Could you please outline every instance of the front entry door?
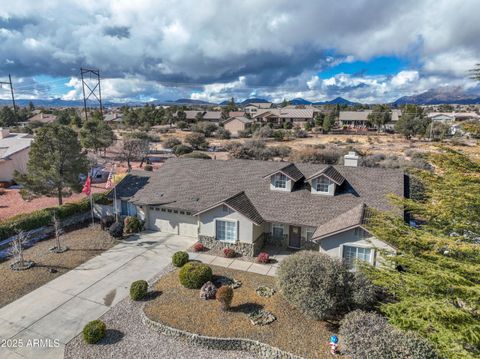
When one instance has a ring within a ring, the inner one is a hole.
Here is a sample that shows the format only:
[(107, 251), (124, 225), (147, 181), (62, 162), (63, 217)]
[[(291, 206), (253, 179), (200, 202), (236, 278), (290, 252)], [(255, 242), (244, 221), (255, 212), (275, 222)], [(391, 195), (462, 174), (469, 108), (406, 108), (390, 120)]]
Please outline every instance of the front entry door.
[(301, 246), (301, 228), (297, 226), (290, 226), (289, 229), (289, 247), (294, 248), (300, 248)]

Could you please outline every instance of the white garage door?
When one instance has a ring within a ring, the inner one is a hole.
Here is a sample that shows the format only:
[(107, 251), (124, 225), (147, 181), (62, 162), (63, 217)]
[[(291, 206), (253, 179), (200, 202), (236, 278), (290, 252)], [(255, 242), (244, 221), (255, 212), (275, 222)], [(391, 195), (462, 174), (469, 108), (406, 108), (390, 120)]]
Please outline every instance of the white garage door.
[(183, 214), (174, 211), (168, 212), (165, 208), (163, 212), (160, 207), (158, 211), (154, 208), (150, 208), (149, 213), (149, 229), (167, 233), (178, 234), (193, 237), (197, 237), (198, 231), (198, 226), (196, 217)]

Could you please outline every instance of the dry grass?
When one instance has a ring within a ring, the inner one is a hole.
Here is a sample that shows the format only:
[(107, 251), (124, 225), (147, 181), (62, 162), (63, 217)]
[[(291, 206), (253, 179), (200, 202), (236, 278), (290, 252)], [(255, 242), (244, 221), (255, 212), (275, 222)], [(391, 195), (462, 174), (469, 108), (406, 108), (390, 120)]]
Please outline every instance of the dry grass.
[[(2, 289), (0, 292), (0, 307), (4, 306), (72, 269), (112, 247), (116, 242), (109, 236), (108, 232), (102, 231), (98, 226), (96, 226), (72, 231), (62, 236), (62, 246), (68, 246), (69, 250), (63, 253), (53, 253), (48, 250), (55, 245), (55, 239), (51, 239), (39, 242), (32, 247), (25, 250), (24, 255), (26, 260), (32, 260), (37, 264), (33, 268), (23, 271), (14, 271), (10, 269), (10, 265), (14, 259), (11, 259), (0, 263), (0, 286)], [(48, 268), (53, 268), (58, 271), (55, 273), (49, 273)]]
[[(218, 302), (214, 300), (205, 301), (199, 298), (199, 290), (190, 290), (181, 286), (178, 279), (178, 269), (162, 277), (155, 285), (155, 289), (163, 293), (145, 307), (145, 314), (152, 319), (173, 327), (208, 336), (246, 338), (260, 341), (307, 358), (328, 358), (328, 340), (331, 333), (326, 323), (309, 319), (304, 316), (286, 302), (278, 292), (270, 298), (264, 298), (257, 295), (254, 290), (260, 286), (275, 287), (275, 279), (267, 276), (212, 266), (215, 275), (224, 276), (242, 281), (242, 286), (234, 291), (234, 296), (231, 310), (227, 312), (222, 311)], [(255, 326), (251, 324), (246, 314), (254, 308), (262, 308), (273, 313), (278, 319), (271, 324), (266, 326)]]

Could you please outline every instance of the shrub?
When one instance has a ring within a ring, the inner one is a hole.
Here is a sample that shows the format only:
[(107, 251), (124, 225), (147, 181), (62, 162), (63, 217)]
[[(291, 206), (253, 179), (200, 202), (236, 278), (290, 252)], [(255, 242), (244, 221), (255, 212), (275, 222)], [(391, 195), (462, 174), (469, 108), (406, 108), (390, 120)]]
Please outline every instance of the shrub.
[(265, 264), (269, 262), (270, 258), (269, 259), (269, 254), (265, 252), (261, 252), (257, 257), (257, 262)]
[(182, 130), (188, 127), (188, 124), (184, 121), (180, 121), (176, 123), (177, 128), (178, 128)]
[(181, 251), (177, 251), (179, 252), (174, 253), (172, 257), (172, 264), (177, 267), (181, 267), (185, 265), (188, 261), (189, 260), (189, 256), (187, 252)]
[(173, 152), (176, 156), (180, 156), (193, 152), (193, 150), (190, 146), (182, 145), (178, 145), (174, 147)]
[(226, 311), (230, 308), (231, 303), (233, 299), (234, 292), (232, 288), (229, 286), (222, 286), (217, 290), (216, 294), (216, 298), (221, 304), (222, 309)]
[(105, 215), (104, 217), (103, 215), (100, 221), (102, 230), (106, 230), (110, 228), (110, 227), (115, 221), (115, 217), (112, 215)]
[(153, 166), (149, 164), (148, 164), (144, 166), (144, 170), (147, 171), (153, 171)]
[(175, 137), (171, 137), (167, 139), (166, 139), (164, 143), (164, 147), (167, 148), (173, 148), (179, 145), (181, 145), (181, 141), (177, 138)]
[(219, 127), (215, 134), (216, 137), (220, 139), (230, 139), (231, 137), (231, 133), (230, 131), (225, 129), (221, 127)]
[(347, 267), (339, 260), (322, 253), (306, 251), (301, 251), (286, 258), (280, 265), (277, 274), (277, 278), (279, 286), (286, 300), (296, 307), (304, 314), (317, 320), (332, 318), (344, 313), (350, 306), (352, 299), (351, 286), (352, 276)]
[(143, 221), (142, 221), (136, 217), (132, 216), (127, 216), (124, 221), (125, 232), (128, 234), (132, 233), (136, 233), (140, 232), (143, 228)]
[(208, 265), (194, 262), (191, 262), (186, 264), (180, 269), (179, 276), (180, 283), (185, 287), (191, 289), (199, 289), (207, 282), (212, 280), (213, 275), (212, 270)]
[(355, 308), (368, 310), (372, 308), (377, 302), (379, 298), (380, 292), (380, 288), (374, 285), (363, 273), (359, 272), (355, 272), (353, 276), (352, 291), (352, 303)]
[(276, 130), (275, 132), (274, 130), (273, 136), (277, 141), (281, 141), (283, 140), (285, 136), (285, 132), (281, 130)]
[(109, 231), (110, 235), (114, 238), (119, 238), (123, 237), (123, 235), (124, 227), (123, 222), (118, 221), (120, 222), (115, 222), (114, 224), (110, 226)]
[(104, 322), (100, 320), (93, 320), (86, 324), (83, 330), (83, 337), (85, 341), (89, 344), (94, 344), (101, 340), (105, 335), (106, 330), (106, 326)]
[(203, 251), (205, 249), (204, 245), (200, 242), (198, 242), (194, 244), (194, 251), (197, 252)]
[(236, 252), (231, 248), (224, 248), (223, 251), (224, 256), (227, 258), (234, 258), (236, 256)]
[(205, 138), (205, 135), (201, 133), (190, 133), (192, 134), (188, 134), (185, 138), (185, 142), (192, 146), (195, 149), (205, 149), (208, 147), (208, 143)]
[(130, 287), (130, 298), (135, 301), (142, 300), (147, 295), (148, 289), (148, 283), (144, 280), (137, 280), (132, 283)]
[(258, 129), (253, 133), (253, 137), (258, 138), (266, 138), (273, 137), (273, 130), (268, 126), (264, 126)]
[(411, 333), (400, 331), (391, 326), (384, 317), (374, 313), (369, 313), (357, 310), (347, 314), (341, 322), (340, 331), (340, 335), (343, 337), (345, 354), (355, 358), (364, 359), (402, 358), (417, 359), (431, 359), (438, 358), (438, 355), (428, 343), (427, 341)]

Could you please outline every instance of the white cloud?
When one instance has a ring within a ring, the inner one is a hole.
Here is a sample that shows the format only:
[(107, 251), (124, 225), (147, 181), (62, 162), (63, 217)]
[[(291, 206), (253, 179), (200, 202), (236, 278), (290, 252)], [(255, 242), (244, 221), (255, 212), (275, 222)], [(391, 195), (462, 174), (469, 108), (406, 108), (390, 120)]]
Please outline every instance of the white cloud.
[(418, 71), (402, 71), (392, 77), (391, 82), (392, 85), (398, 87), (405, 86), (405, 85), (419, 80), (419, 75)]

